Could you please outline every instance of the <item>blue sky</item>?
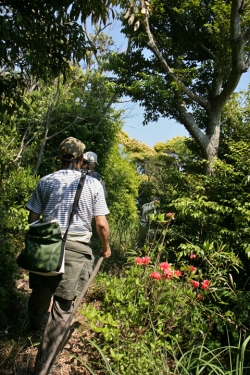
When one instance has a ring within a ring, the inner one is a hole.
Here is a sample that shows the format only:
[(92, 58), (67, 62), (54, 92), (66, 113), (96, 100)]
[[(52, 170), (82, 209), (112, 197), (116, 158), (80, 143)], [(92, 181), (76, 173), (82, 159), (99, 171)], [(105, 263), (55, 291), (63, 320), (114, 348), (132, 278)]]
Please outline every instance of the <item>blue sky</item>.
[[(127, 103), (122, 106), (127, 109), (126, 114), (124, 120), (124, 125), (123, 130), (128, 134), (130, 138), (135, 138), (140, 141), (152, 147), (158, 142), (165, 142), (169, 139), (171, 139), (176, 136), (189, 136), (189, 134), (183, 125), (179, 124), (172, 120), (165, 118), (161, 118), (156, 122), (152, 122), (145, 126), (142, 125), (143, 119), (143, 108), (138, 105), (140, 104)], [(127, 44), (126, 40), (123, 35), (120, 31), (120, 25), (117, 20), (114, 26), (114, 23), (108, 33), (113, 37), (117, 50), (121, 51), (126, 49)], [(250, 83), (250, 71), (243, 74), (240, 82), (237, 88), (237, 91), (243, 90), (247, 90)]]
[[(142, 125), (143, 119), (143, 108), (142, 108), (135, 104), (131, 104), (129, 110), (128, 117), (124, 119), (124, 125), (123, 130), (128, 134), (130, 138), (135, 138), (148, 145), (152, 147), (158, 142), (165, 142), (169, 139), (171, 139), (176, 136), (189, 136), (189, 134), (183, 125), (179, 124), (172, 120), (165, 118), (161, 118), (156, 122), (152, 122), (145, 126)], [(248, 86), (250, 83), (250, 71), (243, 74), (242, 78), (237, 88), (237, 91), (243, 90), (247, 90)]]

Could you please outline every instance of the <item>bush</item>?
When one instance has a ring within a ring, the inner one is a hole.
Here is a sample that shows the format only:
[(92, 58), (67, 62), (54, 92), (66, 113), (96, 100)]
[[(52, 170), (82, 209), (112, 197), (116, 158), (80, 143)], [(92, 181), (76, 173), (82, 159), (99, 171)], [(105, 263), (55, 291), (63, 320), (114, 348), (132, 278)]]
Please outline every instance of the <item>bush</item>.
[(104, 275), (98, 277), (99, 287), (105, 291), (103, 306), (104, 313), (90, 306), (81, 312), (91, 320), (92, 329), (103, 337), (104, 341), (103, 348), (114, 364), (119, 370), (119, 374), (128, 374), (128, 368), (136, 374), (145, 374), (152, 373), (152, 364), (140, 360), (142, 355), (145, 361), (145, 352), (150, 351), (156, 352), (170, 351), (177, 359), (182, 350), (188, 351), (197, 346), (206, 339), (207, 349), (211, 351), (221, 347), (228, 330), (231, 339), (238, 342), (241, 332), (247, 329), (243, 324), (243, 316), (248, 314), (247, 298), (241, 290), (236, 290), (230, 271), (239, 271), (241, 264), (235, 254), (227, 250), (223, 245), (219, 246), (213, 243), (205, 243), (203, 247), (192, 247), (192, 252), (188, 246), (183, 247), (182, 252), (176, 251), (175, 261), (168, 262), (168, 253), (165, 246), (166, 239), (169, 232), (169, 225), (174, 221), (175, 216), (172, 212), (166, 215), (160, 214), (156, 216), (151, 215), (151, 220), (155, 225), (153, 239), (140, 250), (141, 257), (136, 252), (132, 251), (128, 255), (126, 268), (116, 277)]
[[(28, 212), (24, 207), (36, 183), (36, 178), (30, 174), (30, 172), (20, 168), (9, 172), (8, 178), (2, 181), (3, 185), (0, 194), (0, 209), (2, 214), (0, 218), (0, 239), (1, 243), (0, 254), (1, 259), (0, 266), (0, 298), (1, 302), (0, 311), (2, 329), (8, 325), (8, 319), (12, 317), (16, 318), (13, 313), (14, 307), (16, 307), (16, 302), (19, 295), (17, 290), (15, 281), (19, 278), (18, 268), (15, 261), (17, 255), (21, 250), (23, 246), (24, 232), (28, 225), (27, 216), (28, 218)], [(12, 310), (12, 314), (8, 313)]]

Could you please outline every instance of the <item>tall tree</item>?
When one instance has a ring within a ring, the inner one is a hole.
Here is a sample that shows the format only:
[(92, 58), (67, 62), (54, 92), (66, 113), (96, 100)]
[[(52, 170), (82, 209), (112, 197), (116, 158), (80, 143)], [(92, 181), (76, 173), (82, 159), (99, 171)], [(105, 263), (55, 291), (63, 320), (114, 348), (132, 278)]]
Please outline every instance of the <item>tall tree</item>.
[(208, 0), (204, 1), (188, 0), (153, 0), (149, 2), (145, 0), (141, 0), (137, 2), (131, 1), (123, 18), (123, 31), (130, 41), (127, 53), (112, 54), (111, 62), (113, 69), (117, 76), (116, 81), (120, 86), (121, 91), (132, 97), (133, 101), (139, 101), (145, 108), (145, 124), (150, 121), (156, 121), (160, 116), (172, 118), (184, 125), (199, 146), (203, 156), (207, 161), (206, 173), (212, 173), (214, 159), (218, 156), (220, 136), (221, 116), (223, 108), (236, 88), (242, 75), (249, 68), (250, 62), (250, 22), (249, 1), (239, 0)]
[(10, 125), (12, 125), (13, 133), (13, 140), (15, 140), (16, 153), (8, 163), (25, 167), (31, 165), (34, 173), (38, 172), (42, 175), (49, 173), (56, 167), (55, 161), (58, 155), (54, 145), (60, 143), (62, 139), (68, 136), (74, 136), (83, 140), (88, 150), (92, 149), (98, 154), (106, 154), (112, 146), (122, 126), (120, 116), (120, 111), (113, 110), (109, 105), (110, 98), (113, 96), (112, 84), (107, 81), (105, 77), (94, 71), (87, 71), (85, 74), (79, 67), (73, 68), (72, 66), (70, 75), (68, 75), (67, 81), (63, 86), (62, 81), (57, 80), (50, 85), (40, 81), (38, 89), (25, 95), (25, 104), (16, 111), (12, 116)]
[(97, 25), (94, 34), (89, 34), (85, 23), (84, 28), (88, 41), (95, 51), (94, 53), (88, 52), (84, 71), (77, 65), (70, 65), (67, 74), (67, 79), (64, 83), (62, 74), (53, 80), (38, 80), (34, 89), (25, 91), (22, 95), (22, 105), (18, 106), (11, 116), (8, 112), (3, 114), (2, 119), (5, 128), (0, 130), (2, 147), (6, 148), (10, 141), (12, 153), (8, 151), (4, 157), (0, 157), (1, 177), (6, 171), (6, 167), (21, 165), (25, 167), (31, 164), (34, 173), (38, 172), (43, 175), (50, 172), (52, 167), (51, 162), (55, 154), (53, 143), (69, 135), (74, 135), (79, 138), (83, 137), (88, 147), (92, 148), (98, 153), (106, 153), (112, 145), (115, 137), (121, 126), (120, 111), (114, 111), (111, 107), (117, 96), (114, 91), (114, 85), (107, 80), (102, 68), (105, 58), (102, 52), (113, 44), (112, 39), (103, 33), (105, 26)]
[(7, 109), (15, 108), (15, 104), (20, 104), (22, 97), (16, 87), (29, 87), (30, 91), (36, 84), (36, 77), (46, 79), (57, 76), (67, 71), (71, 62), (77, 62), (85, 58), (87, 52), (95, 47), (89, 42), (82, 24), (91, 16), (91, 20), (94, 24), (99, 21), (106, 22), (109, 16), (110, 8), (116, 1), (110, 0), (97, 0), (91, 1), (75, 0), (2, 0), (0, 4), (0, 29), (2, 41), (0, 51), (0, 94), (1, 102), (0, 111)]

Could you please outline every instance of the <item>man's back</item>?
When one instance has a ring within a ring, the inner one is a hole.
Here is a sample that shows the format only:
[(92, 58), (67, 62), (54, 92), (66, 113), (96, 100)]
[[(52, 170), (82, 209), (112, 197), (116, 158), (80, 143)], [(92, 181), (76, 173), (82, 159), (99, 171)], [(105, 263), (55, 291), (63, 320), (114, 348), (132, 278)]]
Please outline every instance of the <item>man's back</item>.
[[(40, 180), (35, 191), (27, 205), (27, 208), (38, 213), (43, 212), (43, 217), (44, 221), (49, 221), (56, 218), (63, 232), (66, 230), (75, 195), (79, 180), (81, 176), (81, 172), (76, 170), (68, 169), (62, 169), (44, 177)], [(91, 223), (93, 216), (105, 215), (109, 213), (104, 196), (102, 186), (98, 180), (87, 175), (82, 193), (79, 200), (77, 212), (73, 219), (69, 232), (72, 233), (77, 233), (92, 232)]]

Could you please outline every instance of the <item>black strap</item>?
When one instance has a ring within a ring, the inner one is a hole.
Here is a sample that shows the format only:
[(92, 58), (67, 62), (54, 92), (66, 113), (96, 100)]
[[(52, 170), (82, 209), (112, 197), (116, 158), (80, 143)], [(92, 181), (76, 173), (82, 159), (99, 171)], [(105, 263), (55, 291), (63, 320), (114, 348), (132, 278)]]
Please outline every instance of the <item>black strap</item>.
[(84, 185), (86, 178), (87, 173), (88, 175), (88, 171), (86, 170), (82, 170), (82, 174), (78, 184), (78, 186), (76, 191), (73, 205), (72, 210), (70, 215), (69, 220), (68, 226), (65, 232), (63, 237), (63, 241), (66, 241), (67, 236), (69, 228), (70, 225), (76, 212), (77, 207), (80, 197)]

